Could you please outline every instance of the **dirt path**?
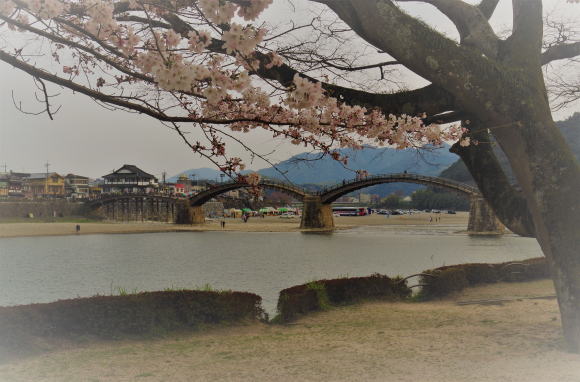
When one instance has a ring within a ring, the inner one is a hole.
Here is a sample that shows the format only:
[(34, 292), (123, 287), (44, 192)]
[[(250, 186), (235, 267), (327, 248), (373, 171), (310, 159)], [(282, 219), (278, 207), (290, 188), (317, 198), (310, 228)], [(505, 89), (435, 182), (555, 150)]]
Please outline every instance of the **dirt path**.
[(580, 356), (563, 352), (557, 303), (553, 300), (539, 299), (523, 299), (496, 305), (458, 305), (457, 301), (549, 295), (555, 293), (549, 280), (529, 283), (499, 284), (469, 289), (451, 299), (426, 303), (370, 303), (336, 309), (302, 318), (292, 325), (282, 326), (252, 324), (145, 341), (91, 343), (0, 366), (0, 381), (259, 381), (270, 380), (293, 381), (471, 381), (520, 381), (524, 382), (580, 381)]

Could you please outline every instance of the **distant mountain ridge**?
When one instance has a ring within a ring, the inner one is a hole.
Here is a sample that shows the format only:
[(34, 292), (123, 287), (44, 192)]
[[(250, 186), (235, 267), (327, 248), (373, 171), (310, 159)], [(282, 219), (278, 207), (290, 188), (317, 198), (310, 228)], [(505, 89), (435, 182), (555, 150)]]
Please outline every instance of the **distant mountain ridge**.
[[(307, 184), (328, 185), (335, 184), (355, 177), (355, 170), (366, 170), (371, 175), (406, 172), (427, 175), (436, 175), (456, 161), (458, 157), (454, 154), (449, 152), (449, 145), (438, 148), (429, 148), (421, 150), (410, 149), (398, 150), (391, 148), (382, 148), (366, 147), (360, 150), (346, 149), (339, 150), (340, 154), (349, 158), (347, 168), (327, 155), (320, 159), (320, 153), (301, 153), (277, 164), (278, 171), (272, 167), (256, 171), (263, 176), (283, 180), (287, 179), (296, 184), (301, 185)], [(401, 183), (403, 184), (385, 184), (365, 189), (364, 193), (377, 193), (381, 196), (385, 196), (395, 191), (400, 191), (406, 194), (422, 187), (414, 184)], [(184, 174), (191, 178), (191, 174), (195, 174), (196, 179), (220, 180), (219, 171), (210, 168), (188, 169), (167, 180), (174, 183), (179, 175)]]

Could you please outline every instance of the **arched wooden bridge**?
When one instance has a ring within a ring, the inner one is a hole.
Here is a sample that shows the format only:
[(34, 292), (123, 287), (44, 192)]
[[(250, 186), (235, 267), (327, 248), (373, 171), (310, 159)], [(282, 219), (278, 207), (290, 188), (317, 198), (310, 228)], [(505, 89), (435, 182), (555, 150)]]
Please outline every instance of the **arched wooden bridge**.
[[(272, 189), (286, 193), (303, 202), (303, 213), (300, 228), (330, 229), (334, 227), (331, 204), (342, 196), (357, 190), (379, 184), (400, 182), (412, 183), (445, 188), (463, 194), (470, 199), (471, 204), (468, 231), (473, 232), (498, 232), (503, 231), (503, 227), (485, 201), (477, 188), (457, 182), (442, 178), (406, 173), (397, 173), (371, 176), (338, 184), (314, 194), (290, 183), (266, 178), (261, 179), (258, 186), (262, 188)], [(205, 220), (205, 216), (202, 206), (211, 199), (233, 190), (252, 187), (249, 183), (228, 182), (215, 185), (189, 198), (188, 205), (183, 203), (181, 207), (177, 206), (177, 199), (165, 196), (153, 195), (123, 195), (109, 196), (90, 202), (91, 208), (105, 208), (108, 216), (134, 216), (136, 220), (151, 220), (147, 218), (156, 212), (162, 214), (157, 220), (168, 221), (175, 220), (180, 213), (178, 208), (189, 208), (188, 214), (191, 224), (202, 224)]]
[(327, 204), (335, 201), (342, 196), (360, 189), (380, 184), (401, 182), (406, 183), (414, 183), (424, 185), (440, 187), (452, 190), (466, 195), (470, 197), (480, 195), (479, 190), (475, 187), (447, 179), (422, 175), (405, 173), (396, 173), (394, 174), (389, 174), (369, 176), (359, 180), (353, 180), (334, 186), (319, 193), (322, 203)]
[[(221, 183), (190, 197), (190, 206), (200, 206), (202, 205), (211, 199), (230, 191), (242, 188), (248, 188), (252, 187), (250, 184), (237, 182), (229, 182), (225, 183)], [(265, 178), (260, 180), (258, 186), (262, 188), (272, 189), (283, 192), (301, 201), (309, 193), (302, 188), (294, 185), (293, 184)]]

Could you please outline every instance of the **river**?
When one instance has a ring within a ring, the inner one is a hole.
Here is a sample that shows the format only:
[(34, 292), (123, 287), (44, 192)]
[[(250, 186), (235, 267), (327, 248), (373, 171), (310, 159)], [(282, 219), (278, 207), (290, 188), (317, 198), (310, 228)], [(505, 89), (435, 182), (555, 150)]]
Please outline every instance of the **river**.
[(166, 288), (191, 288), (209, 286), (213, 288), (253, 292), (263, 297), (263, 306), (270, 313), (274, 313), (279, 290), (317, 279), (345, 276), (360, 276), (379, 273), (391, 276), (408, 275), (439, 266), (470, 262), (499, 262), (543, 256), (535, 240), (511, 235), (496, 237), (473, 237), (455, 232), (458, 227), (450, 226), (427, 227), (423, 226), (371, 226), (338, 231), (331, 234), (215, 232), (176, 232), (133, 234), (114, 234), (13, 238), (0, 238), (0, 306), (47, 302), (68, 298), (137, 291), (162, 290)]

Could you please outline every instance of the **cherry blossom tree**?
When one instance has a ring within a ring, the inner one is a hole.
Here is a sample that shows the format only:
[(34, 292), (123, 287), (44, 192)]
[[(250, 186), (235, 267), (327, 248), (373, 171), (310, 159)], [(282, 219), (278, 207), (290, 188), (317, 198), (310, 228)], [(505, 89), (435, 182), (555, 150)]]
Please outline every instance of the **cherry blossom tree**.
[[(263, 129), (298, 144), (314, 147), (342, 161), (336, 147), (360, 147), (367, 143), (405, 148), (454, 141), (453, 151), (462, 157), (486, 199), (503, 223), (516, 233), (537, 238), (550, 266), (560, 306), (565, 337), (570, 350), (580, 352), (580, 188), (580, 167), (553, 122), (544, 78), (545, 68), (558, 61), (580, 56), (580, 43), (563, 38), (543, 45), (542, 0), (513, 0), (513, 29), (507, 38), (499, 38), (489, 24), (499, 0), (482, 0), (477, 6), (460, 0), (426, 0), (453, 23), (459, 34), (459, 42), (444, 36), (398, 7), (406, 0), (309, 0), (316, 13), (311, 19), (282, 30), (270, 27), (259, 17), (273, 0), (74, 0), (1, 0), (0, 4), (3, 44), (0, 49), (0, 60), (33, 76), (43, 95), (44, 111), (52, 118), (54, 114), (48, 82), (92, 98), (106, 106), (144, 114), (170, 125), (193, 151), (213, 160), (224, 172), (233, 173), (243, 168), (242, 159), (228, 156), (226, 142), (234, 142), (251, 151), (241, 133)], [(381, 85), (397, 79), (388, 75), (392, 67), (404, 67), (431, 83), (419, 89), (390, 92)], [(492, 136), (507, 155), (519, 186), (510, 185), (491, 148)], [(198, 131), (204, 139), (191, 139), (187, 129)], [(380, 78), (369, 81), (370, 73), (380, 73)], [(34, 37), (38, 43), (28, 43), (27, 37)]]

